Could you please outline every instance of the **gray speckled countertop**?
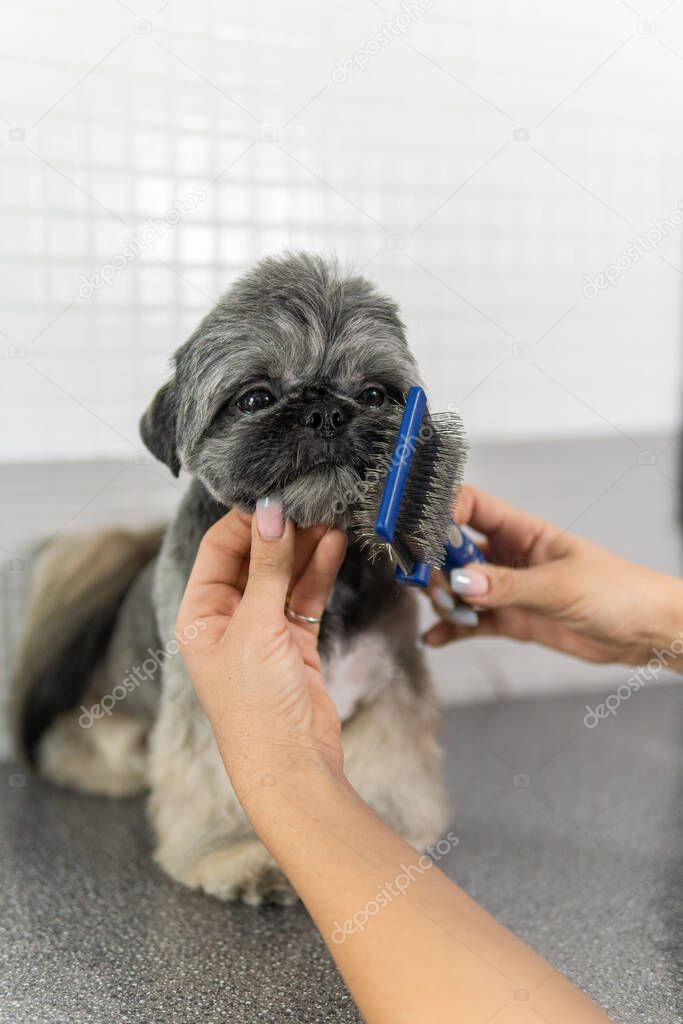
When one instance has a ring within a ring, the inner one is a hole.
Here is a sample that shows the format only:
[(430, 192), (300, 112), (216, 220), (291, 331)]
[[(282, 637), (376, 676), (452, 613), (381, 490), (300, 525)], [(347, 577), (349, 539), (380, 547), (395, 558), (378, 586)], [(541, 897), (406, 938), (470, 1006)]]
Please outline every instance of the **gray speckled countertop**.
[[(478, 900), (578, 983), (623, 1024), (678, 1024), (683, 1018), (683, 866), (683, 686), (641, 690), (622, 703), (617, 714), (589, 730), (583, 723), (585, 697), (568, 697), (444, 710), (443, 730), (458, 846), (439, 864)], [(60, 791), (5, 765), (0, 776), (0, 889), (4, 906), (0, 918), (0, 1022), (15, 1024), (73, 1024), (257, 1022), (301, 1024), (360, 1020), (320, 939), (302, 907), (254, 909), (225, 905), (175, 885), (151, 864), (142, 800), (108, 801)], [(626, 676), (615, 669), (615, 688)]]

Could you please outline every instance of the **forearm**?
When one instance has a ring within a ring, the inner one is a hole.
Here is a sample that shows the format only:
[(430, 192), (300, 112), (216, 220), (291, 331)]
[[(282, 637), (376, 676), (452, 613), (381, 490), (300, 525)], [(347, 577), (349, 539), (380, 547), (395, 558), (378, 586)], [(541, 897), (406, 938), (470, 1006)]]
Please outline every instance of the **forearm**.
[(656, 572), (658, 599), (654, 607), (644, 614), (650, 614), (651, 622), (650, 634), (644, 664), (652, 659), (683, 675), (683, 580)]
[(419, 1020), (429, 1024), (442, 1021), (485, 1022), (497, 1013), (496, 1021), (537, 1024), (540, 1012), (558, 1024), (606, 1021), (604, 1015), (580, 992), (482, 909), (425, 858), (380, 821), (345, 780), (319, 772), (311, 778), (281, 776), (275, 786), (253, 788), (241, 798), (255, 828), (297, 890), (325, 940), (368, 1024), (397, 1024)]

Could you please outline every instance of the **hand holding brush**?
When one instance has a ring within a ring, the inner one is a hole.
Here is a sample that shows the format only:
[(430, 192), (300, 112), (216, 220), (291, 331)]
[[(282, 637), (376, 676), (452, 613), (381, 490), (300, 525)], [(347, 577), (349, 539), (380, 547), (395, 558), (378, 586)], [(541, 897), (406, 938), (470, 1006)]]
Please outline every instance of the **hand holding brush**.
[[(683, 581), (626, 560), (543, 519), (520, 510), (473, 486), (461, 487), (453, 514), (458, 525), (469, 524), (486, 538), (482, 545), (487, 562), (475, 561), (446, 575), (434, 572), (430, 582), (430, 595), (441, 620), (429, 629), (423, 640), (430, 646), (439, 647), (453, 640), (476, 636), (505, 636), (522, 641), (532, 641), (592, 662), (644, 665), (659, 653), (667, 666), (683, 674)], [(469, 623), (453, 611), (475, 612), (455, 603), (454, 597), (478, 609), (478, 621)]]

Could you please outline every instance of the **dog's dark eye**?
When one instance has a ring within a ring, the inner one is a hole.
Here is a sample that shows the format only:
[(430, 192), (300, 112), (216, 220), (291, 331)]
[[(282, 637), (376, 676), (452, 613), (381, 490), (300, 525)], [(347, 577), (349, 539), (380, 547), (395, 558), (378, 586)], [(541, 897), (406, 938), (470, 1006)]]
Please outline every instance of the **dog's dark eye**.
[(270, 406), (275, 400), (274, 395), (267, 388), (255, 388), (242, 395), (238, 400), (237, 405), (241, 412), (249, 414), (258, 412)]
[(359, 401), (366, 406), (375, 407), (381, 406), (384, 402), (385, 398), (385, 394), (383, 390), (376, 386), (370, 386), (363, 391), (359, 396)]

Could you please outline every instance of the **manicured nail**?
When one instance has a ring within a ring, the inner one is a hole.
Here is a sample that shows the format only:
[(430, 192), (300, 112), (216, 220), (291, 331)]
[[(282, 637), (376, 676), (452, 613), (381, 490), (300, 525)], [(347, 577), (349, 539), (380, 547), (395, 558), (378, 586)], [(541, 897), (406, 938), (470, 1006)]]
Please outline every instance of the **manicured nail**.
[(437, 589), (432, 592), (433, 599), (436, 605), (445, 612), (447, 613), (451, 611), (455, 608), (455, 602), (452, 596), (446, 591), (441, 589)]
[(284, 533), (284, 515), (282, 502), (278, 495), (270, 495), (258, 499), (256, 506), (256, 522), (258, 531), (262, 539), (269, 540), (279, 539)]
[(471, 596), (484, 596), (489, 590), (489, 581), (487, 576), (477, 571), (467, 572), (460, 570), (452, 572), (450, 578), (451, 587), (456, 594)]
[(457, 606), (451, 611), (447, 613), (447, 618), (452, 622), (458, 625), (469, 627), (476, 627), (479, 623), (479, 618), (476, 612), (472, 609), (461, 606)]

